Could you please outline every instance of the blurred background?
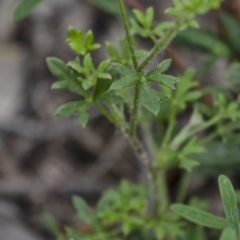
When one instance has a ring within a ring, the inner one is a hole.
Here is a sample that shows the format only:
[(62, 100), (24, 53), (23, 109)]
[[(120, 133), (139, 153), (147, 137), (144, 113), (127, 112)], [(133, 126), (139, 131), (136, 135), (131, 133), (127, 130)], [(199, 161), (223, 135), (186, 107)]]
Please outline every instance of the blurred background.
[[(64, 90), (50, 90), (51, 84), (56, 80), (49, 72), (46, 66), (46, 57), (55, 56), (67, 61), (75, 57), (68, 47), (65, 41), (68, 26), (71, 25), (84, 31), (90, 29), (94, 32), (96, 41), (104, 45), (107, 40), (117, 47), (119, 39), (125, 35), (121, 22), (116, 14), (116, 9), (100, 5), (90, 0), (46, 0), (38, 6), (30, 16), (18, 23), (12, 23), (12, 13), (19, 0), (0, 0), (0, 7), (0, 240), (29, 240), (54, 239), (48, 231), (42, 222), (42, 212), (50, 212), (62, 225), (66, 224), (80, 228), (74, 217), (74, 211), (71, 205), (71, 197), (74, 193), (82, 196), (93, 206), (105, 189), (116, 186), (123, 177), (136, 183), (142, 176), (139, 164), (127, 142), (114, 128), (107, 120), (96, 112), (91, 112), (91, 120), (86, 129), (82, 129), (75, 118), (61, 118), (54, 116), (54, 112), (60, 104), (77, 98), (76, 96)], [(225, 86), (229, 85), (225, 74), (228, 70), (231, 63), (240, 60), (240, 0), (225, 0), (221, 8), (198, 18), (202, 30), (187, 31), (179, 35), (169, 48), (158, 56), (152, 64), (156, 65), (165, 58), (173, 58), (172, 74), (178, 74), (184, 72), (187, 68), (192, 67), (196, 69), (198, 79), (203, 87), (212, 85)], [(235, 186), (239, 185), (237, 174), (240, 167), (239, 146), (235, 143), (228, 145), (213, 145), (210, 158), (219, 162), (204, 161), (201, 172), (195, 174), (193, 183), (189, 194), (204, 189), (202, 195), (215, 200), (214, 208), (216, 212), (221, 208), (215, 174), (231, 171)], [(154, 6), (156, 22), (169, 18), (164, 14), (164, 9), (171, 5), (171, 0), (124, 0), (129, 9), (136, 8), (143, 10), (152, 5)], [(94, 60), (96, 64), (107, 56), (107, 52), (103, 49), (94, 52)], [(138, 39), (140, 45), (147, 49), (151, 48), (151, 42), (143, 39)], [(178, 173), (172, 173), (170, 178), (174, 186)], [(179, 118), (181, 124), (186, 123), (186, 115)], [(206, 155), (201, 158), (206, 160)], [(226, 159), (230, 161), (226, 165)]]

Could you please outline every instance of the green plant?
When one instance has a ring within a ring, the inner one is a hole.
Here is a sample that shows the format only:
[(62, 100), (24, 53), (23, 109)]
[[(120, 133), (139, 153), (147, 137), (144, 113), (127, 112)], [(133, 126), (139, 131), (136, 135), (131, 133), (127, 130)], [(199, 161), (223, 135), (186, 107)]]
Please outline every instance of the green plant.
[[(148, 8), (145, 13), (135, 9), (129, 24), (123, 1), (117, 0), (126, 34), (125, 38), (120, 41), (120, 51), (110, 43), (106, 43), (106, 50), (109, 56), (96, 67), (92, 62), (91, 52), (101, 47), (98, 43), (94, 43), (94, 34), (90, 30), (86, 34), (70, 26), (67, 41), (71, 49), (79, 56), (66, 64), (61, 60), (54, 57), (47, 58), (47, 65), (52, 74), (59, 79), (53, 84), (52, 89), (67, 89), (80, 96), (78, 101), (71, 102), (64, 104), (57, 109), (56, 114), (62, 116), (77, 115), (80, 124), (85, 127), (89, 120), (89, 108), (95, 108), (123, 133), (129, 141), (146, 173), (146, 183), (142, 185), (132, 185), (126, 181), (122, 182), (118, 190), (110, 190), (104, 193), (97, 206), (95, 212), (89, 207), (83, 199), (75, 196), (72, 201), (77, 213), (77, 218), (91, 227), (91, 231), (86, 235), (71, 228), (66, 227), (66, 236), (56, 229), (56, 224), (49, 216), (45, 216), (46, 221), (51, 227), (53, 233), (61, 240), (127, 239), (151, 240), (160, 239), (206, 239), (201, 226), (219, 229), (224, 229), (220, 239), (240, 239), (239, 234), (236, 199), (230, 181), (224, 176), (219, 176), (219, 183), (222, 200), (227, 220), (207, 213), (193, 206), (180, 204), (185, 198), (189, 174), (199, 163), (197, 155), (204, 152), (208, 146), (213, 140), (220, 139), (227, 141), (240, 129), (240, 108), (235, 95), (229, 96), (225, 90), (219, 91), (212, 89), (199, 90), (198, 82), (194, 80), (195, 76), (195, 69), (189, 69), (177, 78), (166, 74), (171, 65), (171, 59), (164, 60), (150, 71), (147, 65), (154, 59), (156, 55), (164, 51), (177, 34), (186, 29), (199, 27), (195, 17), (219, 6), (221, 0), (195, 0), (173, 0), (173, 6), (165, 11), (175, 19), (155, 24), (153, 7)], [(170, 200), (166, 174), (167, 170), (177, 167), (185, 170), (174, 200), (175, 204)], [(229, 50), (222, 42), (211, 36), (205, 37), (206, 41), (204, 47), (210, 49), (209, 41), (216, 43), (218, 47), (212, 49), (214, 54), (229, 55)], [(136, 50), (134, 36), (152, 39), (153, 47), (150, 51), (142, 50)], [(180, 130), (177, 124), (177, 117), (186, 110), (189, 105), (192, 109), (192, 114), (187, 124)], [(208, 106), (202, 101), (202, 97), (209, 93), (213, 100), (213, 106)], [(144, 146), (138, 135), (138, 131), (143, 131), (146, 137)], [(239, 65), (233, 65), (227, 76), (232, 79), (233, 73)], [(154, 121), (157, 132), (163, 132), (162, 136), (150, 132)], [(203, 137), (197, 138), (198, 134), (211, 128)], [(197, 226), (183, 221), (180, 216), (199, 225)], [(125, 115), (126, 111), (130, 111), (130, 120)], [(166, 131), (161, 130), (166, 127)]]

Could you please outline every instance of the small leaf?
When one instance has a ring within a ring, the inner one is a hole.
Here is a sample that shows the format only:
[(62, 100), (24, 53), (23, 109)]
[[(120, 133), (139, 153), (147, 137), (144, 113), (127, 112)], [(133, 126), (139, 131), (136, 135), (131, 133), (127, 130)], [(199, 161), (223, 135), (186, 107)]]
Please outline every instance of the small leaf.
[(126, 77), (124, 77), (118, 80), (113, 82), (110, 88), (110, 90), (117, 90), (132, 86), (133, 85), (139, 80), (137, 79)]
[(101, 62), (98, 67), (97, 71), (102, 72), (105, 70), (106, 70), (110, 63), (110, 60), (108, 59), (106, 60)]
[(148, 83), (142, 83), (140, 87), (140, 98), (141, 104), (145, 107), (151, 112), (156, 115), (159, 113), (160, 109), (160, 102), (161, 102), (167, 99), (167, 97), (161, 93), (158, 92), (150, 87)]
[(180, 162), (179, 167), (186, 170), (186, 171), (191, 172), (193, 168), (200, 165), (201, 164), (197, 161), (190, 159), (186, 158), (182, 158), (181, 160), (180, 158)]
[(220, 240), (235, 240), (234, 232), (232, 228), (228, 227), (224, 229), (220, 237)]
[(85, 71), (84, 67), (80, 65), (80, 63), (78, 59), (75, 60), (71, 61), (70, 60), (67, 64), (67, 66), (71, 67), (73, 69), (79, 73), (81, 74), (85, 74), (86, 71)]
[(95, 50), (101, 47), (101, 45), (99, 44), (93, 44), (94, 36), (91, 30), (89, 30), (85, 36), (84, 40), (85, 46), (86, 53), (87, 52), (94, 50)]
[(191, 102), (196, 100), (200, 98), (203, 94), (202, 92), (198, 91), (192, 91), (188, 93), (184, 96), (185, 101), (187, 102)]
[(163, 61), (162, 61), (157, 68), (154, 69), (148, 73), (146, 77), (151, 77), (153, 73), (154, 76), (157, 72), (159, 74), (164, 72), (168, 70), (170, 67), (172, 61), (171, 59), (167, 59)]
[(56, 220), (53, 216), (53, 215), (47, 212), (44, 212), (42, 215), (42, 221), (43, 223), (50, 232), (56, 236), (59, 234), (60, 230), (59, 226)]
[(95, 98), (103, 93), (107, 92), (110, 87), (112, 83), (112, 81), (108, 79), (106, 79), (98, 78), (95, 90), (94, 95)]
[(173, 212), (190, 221), (201, 226), (212, 228), (221, 229), (227, 226), (227, 222), (226, 220), (222, 218), (198, 209), (194, 207), (182, 204), (174, 204), (170, 207)]
[(78, 121), (83, 128), (85, 128), (89, 120), (89, 113), (87, 112), (81, 112), (78, 117)]
[(83, 198), (76, 196), (75, 195), (72, 199), (73, 205), (76, 211), (77, 211), (77, 215), (78, 219), (83, 221), (84, 222), (92, 225), (95, 219), (95, 218), (92, 211), (91, 210)]
[(53, 75), (60, 79), (64, 80), (68, 80), (70, 77), (69, 70), (65, 63), (60, 59), (53, 57), (48, 57), (46, 61), (47, 61), (47, 64), (48, 68)]
[(240, 239), (239, 220), (237, 202), (235, 192), (233, 187), (230, 181), (226, 176), (222, 175), (220, 175), (218, 179), (219, 187), (225, 214), (228, 224), (230, 225), (234, 232), (236, 239), (238, 240)]
[(59, 116), (70, 116), (79, 113), (84, 112), (88, 109), (89, 105), (90, 104), (83, 101), (77, 101), (75, 102), (70, 102), (62, 105), (56, 110), (55, 114)]
[(84, 55), (86, 52), (85, 47), (83, 43), (83, 35), (82, 31), (80, 31), (76, 29), (71, 26), (70, 26), (68, 30), (68, 36), (67, 41), (71, 49), (78, 54)]
[(13, 20), (16, 22), (21, 20), (28, 16), (42, 1), (43, 3), (43, 0), (23, 0), (19, 2), (19, 3), (15, 9), (13, 15)]
[(109, 55), (110, 56), (112, 61), (116, 62), (120, 62), (121, 57), (120, 56), (118, 51), (111, 43), (107, 42), (106, 43), (106, 49)]
[(58, 81), (52, 84), (51, 88), (54, 89), (67, 89), (73, 92), (74, 93), (78, 94), (82, 96), (85, 96), (86, 94), (80, 84), (81, 83), (76, 83), (72, 81), (71, 83), (71, 81), (67, 81), (63, 80), (64, 81)]
[(172, 89), (175, 89), (175, 84), (180, 80), (177, 78), (172, 76), (160, 74), (155, 74), (154, 76), (148, 77), (149, 80), (155, 82), (159, 83), (160, 84), (168, 87)]
[(140, 74), (136, 73), (135, 71), (131, 70), (123, 65), (119, 63), (112, 63), (113, 66), (116, 71), (123, 76), (126, 77), (136, 80), (140, 79), (141, 78)]
[(125, 102), (124, 98), (121, 97), (121, 96), (111, 93), (107, 93), (100, 95), (98, 98), (98, 100), (102, 100), (108, 103), (113, 104), (123, 104)]

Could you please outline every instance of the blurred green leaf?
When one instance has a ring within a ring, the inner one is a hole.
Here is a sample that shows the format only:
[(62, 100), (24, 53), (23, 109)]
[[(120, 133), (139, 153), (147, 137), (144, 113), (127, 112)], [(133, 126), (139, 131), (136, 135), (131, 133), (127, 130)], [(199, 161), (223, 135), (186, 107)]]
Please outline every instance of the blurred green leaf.
[(89, 113), (84, 111), (80, 113), (78, 117), (78, 121), (83, 128), (85, 128), (89, 120)]
[(239, 85), (240, 87), (240, 63), (238, 62), (236, 62), (231, 64), (229, 69), (228, 70), (225, 74), (225, 78), (229, 81), (234, 85)]
[(180, 43), (189, 47), (190, 46), (197, 47), (205, 50), (220, 57), (224, 57), (228, 58), (231, 54), (231, 51), (227, 45), (219, 38), (211, 33), (204, 30), (198, 29), (188, 29), (179, 33), (177, 36), (174, 41), (177, 43)]
[(221, 229), (227, 226), (227, 221), (223, 218), (219, 217), (204, 211), (198, 209), (194, 207), (182, 204), (174, 204), (170, 207), (173, 212), (190, 221), (201, 226), (212, 228)]
[(16, 22), (21, 20), (28, 16), (42, 1), (43, 3), (43, 0), (20, 0), (18, 4), (13, 13), (13, 20)]
[(120, 15), (120, 13), (117, 3), (117, 1), (108, 0), (104, 0), (98, 1), (100, 0), (84, 0), (103, 10), (104, 11), (114, 15)]
[(232, 228), (228, 227), (224, 229), (220, 237), (220, 240), (235, 240), (234, 232)]
[(60, 232), (60, 229), (58, 224), (56, 220), (53, 216), (52, 214), (45, 212), (42, 215), (42, 221), (43, 223), (47, 228), (53, 235), (58, 236)]
[(74, 101), (76, 102), (72, 102), (66, 103), (62, 105), (56, 110), (55, 114), (59, 116), (65, 116), (65, 117), (73, 115), (79, 113), (86, 112), (90, 104), (83, 101)]
[(240, 46), (239, 42), (240, 36), (240, 25), (236, 19), (231, 15), (225, 12), (221, 12), (220, 16), (220, 20), (222, 23), (227, 34), (228, 38), (230, 42), (230, 46), (236, 51), (240, 52)]
[(233, 230), (236, 238), (238, 240), (240, 239), (239, 219), (238, 213), (238, 209), (236, 197), (234, 189), (230, 181), (226, 176), (222, 175), (220, 175), (218, 179), (219, 187), (222, 201), (227, 221), (229, 225)]
[(95, 220), (95, 215), (91, 210), (88, 205), (83, 198), (82, 198), (78, 196), (73, 196), (72, 200), (73, 204), (74, 207), (77, 213), (77, 216), (79, 220), (83, 220), (82, 221), (91, 225), (93, 225)]

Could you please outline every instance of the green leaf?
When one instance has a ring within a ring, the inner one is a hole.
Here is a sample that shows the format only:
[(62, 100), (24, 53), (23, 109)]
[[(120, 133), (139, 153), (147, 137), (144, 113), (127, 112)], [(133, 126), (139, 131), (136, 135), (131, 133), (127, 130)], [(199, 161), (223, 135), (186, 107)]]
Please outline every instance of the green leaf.
[(154, 18), (154, 11), (153, 7), (148, 7), (145, 14), (145, 27), (149, 29), (151, 28)]
[(229, 69), (225, 74), (225, 78), (229, 81), (234, 85), (240, 85), (240, 63), (238, 62), (236, 62), (232, 64), (231, 65)]
[(186, 158), (182, 158), (181, 160), (180, 158), (180, 162), (179, 167), (186, 170), (186, 171), (191, 172), (193, 168), (200, 165), (201, 164), (197, 161), (190, 159)]
[(42, 1), (43, 3), (43, 0), (23, 0), (19, 2), (13, 13), (13, 21), (15, 21), (16, 22), (21, 20), (28, 16)]
[(139, 74), (132, 70), (119, 63), (112, 63), (113, 68), (120, 74), (125, 77), (131, 78), (132, 79), (137, 80), (141, 78), (140, 74)]
[(67, 41), (71, 49), (78, 54), (83, 55), (87, 52), (86, 51), (83, 41), (83, 35), (82, 31), (80, 31), (71, 26), (68, 29), (68, 36)]
[(106, 60), (101, 62), (98, 67), (97, 70), (98, 72), (102, 72), (107, 69), (110, 63), (110, 60), (108, 59)]
[(92, 225), (94, 223), (95, 219), (95, 217), (93, 213), (87, 204), (84, 199), (78, 196), (73, 196), (72, 200), (73, 204), (74, 207), (77, 213), (77, 215), (78, 219), (83, 221), (84, 222)]
[(224, 29), (227, 34), (228, 40), (229, 38), (230, 43), (234, 50), (240, 52), (240, 47), (239, 43), (240, 35), (240, 25), (238, 21), (231, 15), (225, 12), (221, 12), (220, 15), (220, 22), (221, 20), (223, 27), (224, 25)]
[(124, 78), (122, 78), (118, 80), (113, 82), (110, 88), (110, 90), (117, 90), (132, 86), (133, 85), (138, 81), (138, 79), (128, 78), (122, 77)]
[(228, 57), (231, 55), (231, 51), (226, 43), (223, 42), (218, 36), (214, 35), (211, 33), (204, 30), (198, 29), (187, 29), (187, 30), (180, 32), (174, 41), (180, 44), (185, 45), (188, 47), (197, 48), (202, 49), (214, 54), (215, 55), (223, 57)]
[(103, 93), (107, 92), (110, 87), (112, 83), (112, 80), (106, 79), (104, 79), (98, 78), (95, 90), (94, 95), (95, 98), (102, 94)]
[(118, 7), (117, 2), (110, 0), (100, 0), (102, 1), (96, 0), (87, 0), (85, 1), (89, 2), (99, 8), (106, 12), (107, 12), (114, 15), (120, 15), (120, 12)]
[(221, 229), (227, 226), (227, 221), (224, 219), (220, 217), (218, 217), (204, 211), (198, 209), (194, 207), (182, 204), (172, 204), (170, 208), (173, 212), (188, 220), (189, 221), (201, 226), (212, 228)]
[(106, 48), (107, 52), (111, 58), (112, 61), (116, 62), (120, 62), (121, 60), (120, 54), (119, 53), (117, 49), (117, 48), (114, 47), (111, 43), (107, 42), (106, 43)]
[(172, 89), (175, 89), (175, 85), (179, 80), (178, 78), (171, 76), (167, 75), (159, 74), (156, 73), (156, 74), (149, 77), (148, 76), (148, 80), (159, 83), (160, 84), (168, 87)]
[(184, 100), (187, 102), (191, 102), (196, 100), (200, 98), (203, 94), (202, 92), (198, 91), (192, 91), (188, 93), (184, 96)]
[(78, 121), (83, 128), (85, 128), (89, 120), (89, 113), (87, 112), (81, 112), (78, 117)]
[(98, 95), (98, 100), (102, 100), (110, 104), (123, 104), (125, 102), (124, 98), (123, 98), (120, 96), (113, 93), (106, 93), (104, 94), (103, 94), (99, 96)]
[(145, 107), (151, 112), (156, 115), (159, 113), (160, 109), (160, 104), (161, 102), (166, 100), (167, 98), (166, 96), (161, 93), (157, 92), (156, 90), (152, 89), (148, 83), (142, 83), (140, 87), (140, 100), (141, 104)]
[(83, 101), (77, 101), (75, 102), (70, 102), (62, 105), (56, 110), (55, 114), (59, 116), (65, 116), (65, 117), (73, 115), (79, 113), (86, 112), (90, 104)]
[(171, 59), (167, 59), (163, 61), (158, 65), (158, 67), (149, 72), (146, 76), (148, 78), (152, 78), (150, 77), (157, 75), (155, 74), (160, 74), (166, 71), (170, 68), (172, 60)]
[(85, 96), (86, 94), (83, 89), (79, 83), (75, 83), (70, 81), (66, 81), (64, 80), (62, 81), (58, 81), (52, 84), (51, 88), (54, 89), (67, 89), (73, 92), (82, 96)]
[(42, 215), (42, 221), (43, 223), (46, 227), (52, 234), (56, 236), (60, 233), (60, 229), (58, 224), (56, 220), (53, 216), (52, 214), (45, 212)]
[(48, 57), (46, 61), (47, 61), (47, 64), (48, 68), (53, 75), (62, 80), (67, 80), (69, 79), (71, 75), (70, 76), (69, 70), (65, 63), (60, 59), (53, 57)]
[(74, 59), (76, 60), (69, 61), (67, 64), (67, 66), (71, 67), (73, 69), (78, 72), (78, 73), (86, 75), (85, 74), (86, 72), (83, 66), (80, 65), (80, 63), (79, 59)]
[(218, 179), (219, 187), (225, 214), (228, 224), (230, 225), (234, 232), (236, 239), (238, 240), (240, 239), (239, 220), (237, 202), (235, 192), (233, 187), (230, 181), (226, 176), (222, 175), (220, 175)]
[(220, 240), (235, 240), (234, 232), (232, 228), (228, 227), (224, 229), (220, 237)]
[(87, 52), (94, 50), (95, 50), (101, 47), (101, 45), (99, 44), (93, 44), (94, 36), (91, 30), (89, 30), (85, 36), (84, 40), (85, 46), (86, 53)]

